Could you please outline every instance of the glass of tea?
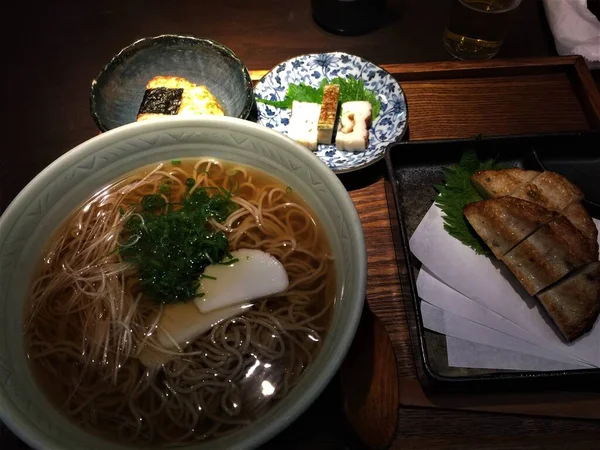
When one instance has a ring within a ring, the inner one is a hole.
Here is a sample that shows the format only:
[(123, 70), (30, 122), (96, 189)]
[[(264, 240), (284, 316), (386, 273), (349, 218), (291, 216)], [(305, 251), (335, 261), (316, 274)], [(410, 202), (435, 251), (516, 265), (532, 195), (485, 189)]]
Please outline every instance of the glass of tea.
[(488, 59), (494, 57), (499, 51), (508, 29), (512, 17), (522, 0), (452, 0), (452, 6), (449, 23), (444, 32), (443, 41), (446, 48), (451, 55), (461, 60)]

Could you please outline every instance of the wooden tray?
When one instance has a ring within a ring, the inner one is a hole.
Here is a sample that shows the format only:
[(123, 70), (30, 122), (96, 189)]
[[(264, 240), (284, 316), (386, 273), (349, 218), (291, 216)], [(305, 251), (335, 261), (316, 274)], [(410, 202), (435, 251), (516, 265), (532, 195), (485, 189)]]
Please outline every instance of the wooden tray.
[[(370, 345), (369, 354), (360, 355), (354, 368), (373, 367), (381, 383), (369, 382), (372, 392), (386, 392), (385, 374), (394, 363), (398, 376), (398, 422), (396, 438), (391, 445), (392, 449), (425, 448), (479, 448), (566, 448), (571, 443), (579, 448), (595, 448), (599, 427), (588, 422), (537, 418), (525, 419), (496, 414), (503, 413), (589, 418), (600, 418), (600, 395), (561, 393), (508, 395), (449, 396), (426, 394), (418, 382), (409, 334), (409, 324), (404, 308), (403, 284), (407, 274), (396, 267), (396, 258), (403, 263), (405, 255), (394, 252), (384, 179), (385, 167), (382, 162), (359, 172), (340, 176), (349, 191), (361, 216), (368, 249), (368, 275), (367, 298), (370, 308), (383, 324), (393, 347), (395, 358), (388, 356), (386, 345)], [(382, 66), (401, 82), (407, 98), (409, 110), (409, 132), (405, 139), (467, 138), (476, 134), (503, 135), (587, 130), (600, 127), (600, 96), (582, 59), (574, 57), (504, 61), (498, 60), (476, 63), (450, 62)], [(345, 443), (332, 442), (327, 432), (334, 428), (345, 429), (336, 416), (338, 410), (330, 404), (339, 400), (335, 390), (327, 390), (310, 411), (314, 416), (305, 415), (265, 448), (305, 448), (318, 449), (349, 448)], [(14, 449), (29, 448), (0, 425), (0, 447)], [(432, 412), (410, 406), (427, 406), (454, 410)], [(250, 73), (255, 82), (268, 71), (261, 70)], [(384, 333), (372, 341), (380, 343), (389, 339)], [(466, 409), (488, 411), (488, 414), (469, 414)], [(363, 323), (371, 316), (364, 314)]]
[[(465, 62), (456, 61), (434, 63), (381, 65), (400, 82), (408, 101), (409, 131), (404, 139), (417, 140), (444, 138), (467, 138), (477, 135), (505, 135), (580, 131), (600, 128), (600, 93), (583, 59), (579, 57), (546, 58)], [(385, 167), (382, 162), (364, 170), (339, 176), (350, 192), (361, 217), (367, 244), (368, 264), (367, 300), (370, 308), (384, 325), (394, 349), (399, 380), (399, 405), (481, 410), (495, 412), (600, 419), (600, 395), (583, 393), (489, 394), (472, 397), (461, 395), (425, 393), (416, 378), (417, 369), (409, 335), (409, 324), (404, 307), (405, 298), (409, 302), (406, 271), (396, 269), (396, 258), (404, 268), (405, 254), (394, 251), (392, 230), (386, 200)], [(385, 358), (379, 346), (372, 349), (371, 358)], [(254, 71), (250, 73), (254, 81), (259, 79), (268, 71)]]

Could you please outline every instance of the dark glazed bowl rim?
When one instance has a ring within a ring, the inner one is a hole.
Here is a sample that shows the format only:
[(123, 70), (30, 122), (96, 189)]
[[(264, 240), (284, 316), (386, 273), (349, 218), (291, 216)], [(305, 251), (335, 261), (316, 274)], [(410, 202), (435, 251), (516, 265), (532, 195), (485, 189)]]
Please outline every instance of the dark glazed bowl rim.
[(141, 38), (123, 48), (115, 55), (111, 59), (99, 72), (96, 77), (92, 80), (89, 97), (90, 112), (93, 120), (96, 125), (101, 132), (105, 132), (111, 129), (104, 124), (97, 111), (98, 80), (102, 78), (107, 71), (116, 67), (129, 57), (133, 53), (138, 50), (159, 43), (173, 43), (182, 41), (195, 46), (206, 47), (215, 50), (220, 54), (233, 60), (237, 66), (241, 69), (244, 79), (246, 95), (244, 107), (240, 114), (237, 117), (241, 119), (247, 119), (252, 109), (254, 101), (253, 87), (250, 75), (246, 66), (238, 56), (229, 48), (209, 38), (199, 38), (188, 35), (164, 34), (159, 36)]

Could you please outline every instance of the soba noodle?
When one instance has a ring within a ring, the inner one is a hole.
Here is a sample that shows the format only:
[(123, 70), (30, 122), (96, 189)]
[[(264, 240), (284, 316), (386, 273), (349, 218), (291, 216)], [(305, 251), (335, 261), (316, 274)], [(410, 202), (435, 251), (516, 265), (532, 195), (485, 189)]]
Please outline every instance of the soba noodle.
[[(65, 414), (83, 428), (122, 441), (138, 444), (162, 443), (175, 444), (215, 438), (249, 424), (294, 387), (321, 347), (334, 302), (333, 262), (326, 239), (305, 203), (280, 182), (254, 169), (205, 159), (160, 164), (133, 174), (102, 190), (75, 212), (52, 237), (32, 284), (31, 299), (26, 315), (25, 332), (29, 358), (42, 387)], [(167, 180), (174, 198), (181, 197), (188, 188), (185, 181), (194, 178), (193, 190), (206, 186), (239, 187), (239, 191), (230, 199), (239, 206), (222, 224), (212, 220), (211, 225), (227, 234), (230, 249), (257, 248), (272, 254), (284, 265), (291, 283), (285, 293), (255, 304), (241, 316), (224, 321), (185, 348), (160, 369), (147, 369), (137, 358), (144, 345), (167, 353), (154, 339), (163, 306), (144, 296), (134, 266), (121, 260), (117, 248), (122, 243), (120, 235), (124, 222), (137, 211), (133, 207), (144, 195), (159, 192), (159, 187)]]

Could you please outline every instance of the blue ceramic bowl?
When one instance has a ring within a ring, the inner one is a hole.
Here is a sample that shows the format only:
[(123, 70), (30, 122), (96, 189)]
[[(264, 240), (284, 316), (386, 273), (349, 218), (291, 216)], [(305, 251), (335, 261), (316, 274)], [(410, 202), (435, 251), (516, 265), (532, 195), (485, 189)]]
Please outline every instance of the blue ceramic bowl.
[(137, 113), (145, 92), (147, 82), (155, 76), (179, 76), (197, 84), (205, 85), (219, 101), (228, 116), (246, 119), (251, 111), (254, 100), (251, 80), (247, 69), (241, 60), (229, 49), (210, 39), (202, 39), (189, 36), (163, 35), (155, 37), (141, 39), (121, 50), (101, 71), (92, 83), (90, 95), (90, 108), (93, 119), (100, 130), (105, 131), (136, 121)]

